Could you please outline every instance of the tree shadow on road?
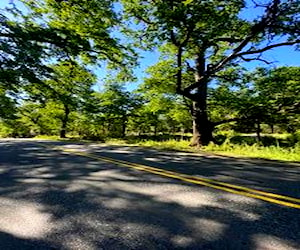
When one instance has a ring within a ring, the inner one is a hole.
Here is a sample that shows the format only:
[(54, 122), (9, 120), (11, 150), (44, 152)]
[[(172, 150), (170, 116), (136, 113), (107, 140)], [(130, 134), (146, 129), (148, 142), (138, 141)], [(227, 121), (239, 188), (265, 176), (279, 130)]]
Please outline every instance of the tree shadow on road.
[(277, 161), (241, 158), (237, 158), (225, 156), (220, 156), (205, 154), (199, 155), (190, 153), (174, 152), (165, 152), (138, 147), (122, 146), (116, 146), (96, 147), (92, 148), (87, 146), (88, 152), (104, 156), (147, 165), (186, 174), (209, 178), (227, 182), (238, 185), (243, 185), (248, 187), (276, 193), (300, 198), (300, 164), (290, 163), (290, 164)]
[(4, 232), (0, 232), (0, 249), (11, 250), (21, 249), (24, 250), (53, 250), (59, 248), (55, 246), (55, 244), (41, 240), (28, 239), (24, 239)]
[[(29, 142), (1, 145), (0, 174), (0, 214), (6, 214), (0, 220), (0, 249), (6, 249), (12, 244), (26, 250), (27, 245), (38, 248), (45, 246), (55, 249), (246, 249), (295, 249), (300, 245), (299, 215), (299, 210), (273, 205), (265, 202), (210, 189), (129, 169), (83, 157), (65, 154), (51, 149), (45, 149)], [(216, 159), (204, 158), (202, 164), (207, 166), (201, 168), (210, 177), (216, 177), (224, 173), (224, 169), (218, 166), (209, 171), (209, 164)], [(179, 167), (184, 167), (183, 163), (175, 161), (173, 155), (160, 153)], [(132, 152), (138, 162), (141, 151)], [(167, 166), (168, 159), (164, 158), (159, 166)], [(106, 148), (106, 154), (117, 154), (112, 147), (111, 152)], [(188, 171), (199, 171), (199, 165)], [(227, 171), (231, 169), (231, 163), (228, 162)], [(17, 227), (12, 226), (12, 222), (19, 223)], [(152, 152), (148, 152), (151, 156), (159, 157)], [(234, 175), (240, 173), (232, 168)], [(143, 158), (142, 162), (150, 162)], [(144, 158), (150, 157), (144, 153)], [(285, 178), (290, 179), (290, 173)], [(100, 153), (105, 153), (104, 148)], [(20, 221), (16, 220), (20, 216)]]

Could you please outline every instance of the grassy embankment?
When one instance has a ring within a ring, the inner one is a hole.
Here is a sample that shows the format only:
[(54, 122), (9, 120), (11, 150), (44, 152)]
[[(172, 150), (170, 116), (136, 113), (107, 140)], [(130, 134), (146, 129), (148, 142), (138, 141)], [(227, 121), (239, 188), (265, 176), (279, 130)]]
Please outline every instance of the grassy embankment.
[(226, 135), (216, 135), (218, 144), (212, 143), (205, 147), (197, 148), (191, 148), (189, 145), (189, 140), (184, 140), (168, 139), (159, 141), (154, 139), (144, 139), (140, 140), (136, 139), (118, 140), (109, 140), (108, 143), (115, 144), (129, 144), (155, 148), (165, 150), (173, 150), (193, 152), (200, 152), (202, 151), (215, 153), (223, 155), (239, 157), (245, 157), (266, 159), (297, 162), (300, 162), (300, 133), (293, 135), (285, 134), (263, 135), (261, 142), (257, 142), (256, 137), (252, 135), (242, 134)]
[[(149, 147), (164, 150), (172, 150), (192, 152), (210, 152), (223, 155), (238, 157), (245, 157), (267, 159), (296, 162), (300, 162), (300, 134), (299, 132), (293, 135), (287, 134), (282, 134), (262, 135), (262, 139), (259, 143), (254, 135), (231, 133), (233, 134), (225, 133), (216, 135), (217, 142), (216, 144), (212, 143), (205, 147), (197, 148), (193, 148), (189, 146), (189, 138), (188, 134), (183, 140), (180, 136), (143, 136), (145, 137), (130, 136), (125, 139), (107, 139), (104, 141), (108, 144), (122, 144), (138, 146)], [(47, 139), (58, 140), (58, 136), (38, 136), (37, 139)], [(75, 140), (80, 140), (80, 138), (72, 138)]]

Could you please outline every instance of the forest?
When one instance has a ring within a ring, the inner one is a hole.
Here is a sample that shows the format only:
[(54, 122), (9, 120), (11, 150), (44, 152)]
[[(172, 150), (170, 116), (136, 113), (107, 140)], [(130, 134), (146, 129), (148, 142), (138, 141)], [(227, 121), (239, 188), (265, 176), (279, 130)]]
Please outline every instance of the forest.
[[(298, 0), (247, 1), (239, 0), (212, 0), (208, 1), (194, 0), (21, 0), (12, 1), (0, 10), (0, 137), (29, 138), (64, 138), (105, 142), (111, 141), (180, 150), (203, 150), (283, 160), (300, 161), (300, 65), (281, 65), (268, 59), (264, 53), (284, 47), (294, 48), (294, 57), (299, 57), (300, 39), (300, 4)], [(136, 70), (149, 53), (158, 53), (158, 60), (148, 66), (142, 75)], [(244, 14), (247, 9), (255, 13), (250, 16)]]

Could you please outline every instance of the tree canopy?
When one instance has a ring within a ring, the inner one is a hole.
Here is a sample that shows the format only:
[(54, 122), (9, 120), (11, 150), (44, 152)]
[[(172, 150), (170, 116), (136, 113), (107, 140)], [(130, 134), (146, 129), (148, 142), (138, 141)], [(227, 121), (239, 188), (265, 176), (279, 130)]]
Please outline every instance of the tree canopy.
[[(221, 125), (230, 123), (232, 128), (239, 130), (255, 130), (259, 133), (261, 124), (280, 126), (283, 130), (294, 131), (298, 129), (299, 117), (299, 67), (273, 67), (264, 55), (268, 51), (287, 46), (299, 49), (299, 22), (300, 4), (298, 0), (281, 0), (265, 1), (258, 3), (239, 0), (222, 1), (218, 0), (207, 1), (193, 0), (123, 0), (119, 1), (105, 0), (64, 1), (50, 0), (21, 0), (27, 11), (22, 11), (14, 5), (0, 11), (0, 115), (4, 124), (18, 130), (13, 134), (59, 133), (62, 138), (69, 133), (98, 138), (102, 135), (121, 137), (128, 135), (171, 133), (175, 134), (181, 131), (193, 131), (192, 145), (205, 145), (214, 140), (213, 131)], [(134, 91), (130, 91), (123, 86), (134, 79), (134, 71), (141, 52), (158, 50), (160, 55), (157, 63), (150, 66)], [(250, 72), (246, 65), (253, 61), (265, 63), (266, 67), (256, 69)], [(251, 18), (245, 15), (245, 11), (251, 9), (256, 10)], [(103, 86), (100, 92), (96, 90), (95, 83)], [(101, 70), (93, 72), (96, 66), (100, 66)], [(235, 126), (229, 122), (236, 122)]]
[[(267, 1), (263, 4), (255, 6), (264, 9), (263, 13), (252, 20), (246, 20), (240, 14), (246, 6), (245, 1), (180, 1), (174, 0), (144, 1), (122, 0), (127, 18), (141, 24), (137, 31), (137, 36), (142, 37), (146, 47), (161, 46), (169, 51), (164, 55), (176, 65), (175, 84), (176, 92), (193, 101), (194, 138), (193, 145), (205, 144), (213, 140), (212, 133), (215, 124), (209, 120), (207, 108), (207, 93), (208, 85), (211, 81), (228, 77), (228, 69), (238, 66), (241, 61), (247, 62), (255, 60), (265, 61), (262, 57), (263, 52), (278, 47), (299, 44), (299, 24), (298, 15), (300, 6), (298, 1)], [(186, 72), (194, 72), (194, 80), (188, 81), (183, 80)]]

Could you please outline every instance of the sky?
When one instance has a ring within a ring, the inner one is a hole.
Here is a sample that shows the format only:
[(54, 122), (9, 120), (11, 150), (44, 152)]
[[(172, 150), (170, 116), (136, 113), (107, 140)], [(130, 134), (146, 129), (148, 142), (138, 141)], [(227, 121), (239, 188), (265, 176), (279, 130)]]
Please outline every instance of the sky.
[[(264, 63), (260, 62), (248, 62), (243, 65), (248, 69), (251, 70), (255, 69), (256, 67), (289, 66), (300, 66), (300, 52), (294, 50), (294, 48), (290, 46), (275, 48), (264, 53), (264, 59), (265, 59), (274, 63), (268, 66)], [(146, 75), (145, 71), (149, 66), (154, 65), (158, 60), (160, 54), (156, 51), (151, 52), (140, 52), (139, 66), (134, 69), (134, 72), (137, 78), (137, 82), (126, 84), (128, 91), (135, 89), (143, 80)], [(250, 20), (257, 16), (263, 14), (259, 8), (249, 8), (242, 12), (241, 15), (244, 19)], [(98, 84), (95, 85), (95, 90), (100, 90), (102, 85), (103, 77), (107, 71), (100, 67), (95, 69), (95, 72), (98, 77)], [(0, 8), (3, 8), (8, 5), (11, 0), (0, 0)], [(250, 0), (247, 2), (249, 6), (254, 3)]]

